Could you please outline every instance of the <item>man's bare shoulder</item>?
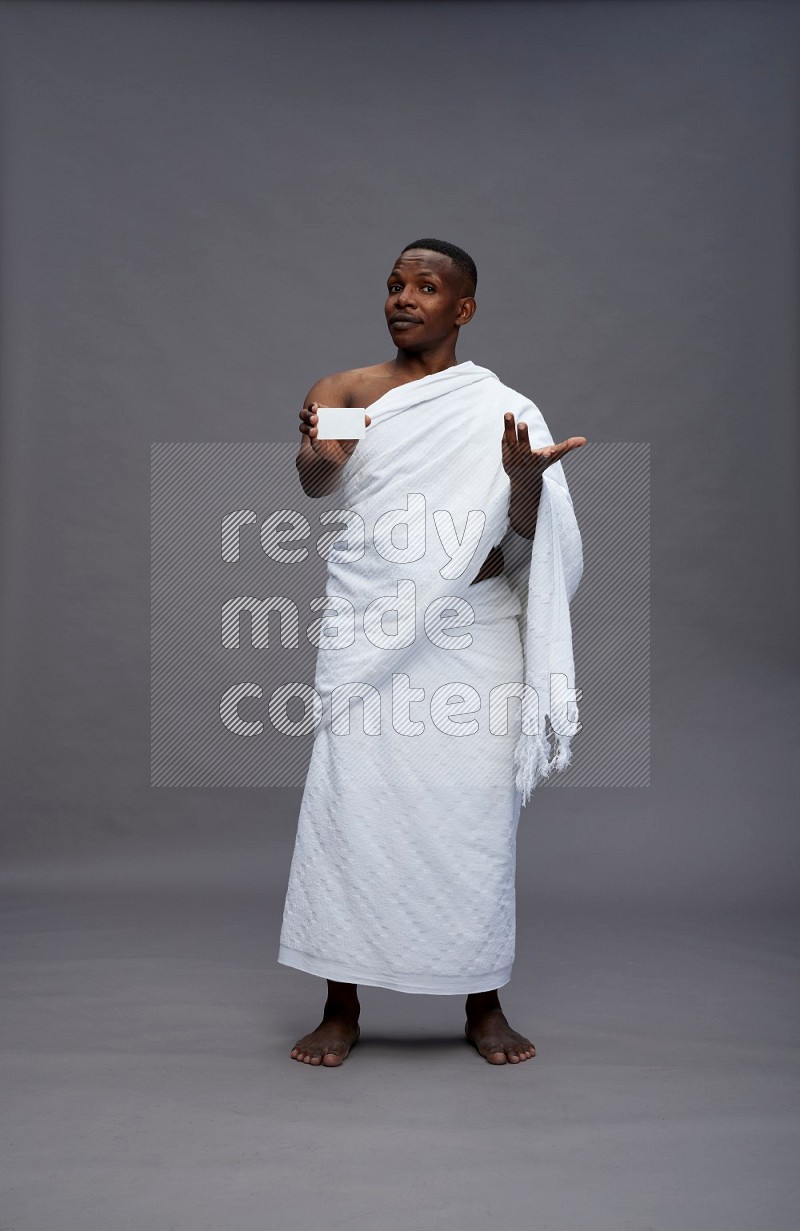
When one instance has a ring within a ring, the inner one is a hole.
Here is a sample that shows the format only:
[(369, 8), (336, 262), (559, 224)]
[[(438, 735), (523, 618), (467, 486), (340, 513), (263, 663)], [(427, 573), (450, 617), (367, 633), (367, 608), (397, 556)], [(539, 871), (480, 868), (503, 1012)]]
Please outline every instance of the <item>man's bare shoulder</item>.
[(313, 385), (306, 398), (304, 405), (309, 406), (313, 401), (322, 405), (359, 406), (366, 406), (386, 392), (393, 382), (393, 371), (390, 363), (386, 362), (342, 371), (322, 377)]

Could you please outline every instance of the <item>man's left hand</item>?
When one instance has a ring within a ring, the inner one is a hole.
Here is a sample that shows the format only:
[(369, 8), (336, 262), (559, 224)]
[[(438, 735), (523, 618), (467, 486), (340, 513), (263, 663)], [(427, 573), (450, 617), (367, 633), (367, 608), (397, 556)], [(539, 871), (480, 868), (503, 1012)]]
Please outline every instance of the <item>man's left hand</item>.
[(513, 488), (519, 482), (521, 489), (529, 489), (537, 484), (547, 467), (558, 461), (568, 452), (587, 443), (587, 438), (580, 436), (573, 436), (558, 444), (549, 445), (537, 450), (532, 449), (529, 442), (528, 425), (524, 422), (516, 423), (514, 414), (508, 411), (504, 416), (504, 430), (502, 440), (502, 457), (504, 469), (509, 476)]
[(509, 516), (511, 527), (518, 534), (526, 538), (534, 538), (538, 509), (545, 470), (571, 450), (587, 443), (586, 437), (578, 436), (570, 437), (565, 441), (535, 450), (530, 447), (528, 425), (523, 422), (516, 424), (514, 414), (508, 411), (504, 416), (504, 430), (502, 440), (502, 454), (503, 466), (511, 481)]

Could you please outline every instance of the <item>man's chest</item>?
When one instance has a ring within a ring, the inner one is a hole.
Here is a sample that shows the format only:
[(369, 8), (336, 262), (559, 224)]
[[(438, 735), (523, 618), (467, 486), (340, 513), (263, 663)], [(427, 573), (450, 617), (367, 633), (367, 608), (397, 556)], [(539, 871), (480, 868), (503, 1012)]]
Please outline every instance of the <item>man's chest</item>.
[(368, 410), (370, 406), (393, 389), (410, 382), (404, 381), (399, 381), (388, 376), (375, 374), (366, 374), (353, 377), (345, 384), (342, 404), (349, 407), (363, 407)]

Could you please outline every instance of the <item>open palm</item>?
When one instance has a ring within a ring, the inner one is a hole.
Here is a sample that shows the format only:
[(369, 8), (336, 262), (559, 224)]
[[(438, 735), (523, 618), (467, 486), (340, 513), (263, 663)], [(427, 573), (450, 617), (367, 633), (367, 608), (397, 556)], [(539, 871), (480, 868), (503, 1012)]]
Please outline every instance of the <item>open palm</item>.
[(524, 422), (516, 423), (514, 414), (508, 411), (504, 416), (504, 429), (502, 439), (502, 454), (503, 466), (511, 481), (513, 487), (519, 484), (522, 489), (536, 484), (549, 466), (558, 461), (568, 452), (587, 443), (587, 438), (580, 436), (572, 436), (559, 444), (555, 444), (532, 450), (529, 440), (528, 425)]

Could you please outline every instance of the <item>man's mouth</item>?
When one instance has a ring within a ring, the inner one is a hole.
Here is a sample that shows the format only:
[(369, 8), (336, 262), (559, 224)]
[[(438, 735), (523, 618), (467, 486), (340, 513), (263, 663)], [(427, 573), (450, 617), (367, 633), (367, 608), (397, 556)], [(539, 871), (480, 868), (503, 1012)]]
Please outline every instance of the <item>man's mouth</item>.
[(394, 316), (390, 318), (390, 324), (416, 324), (421, 323), (418, 319), (407, 316)]

